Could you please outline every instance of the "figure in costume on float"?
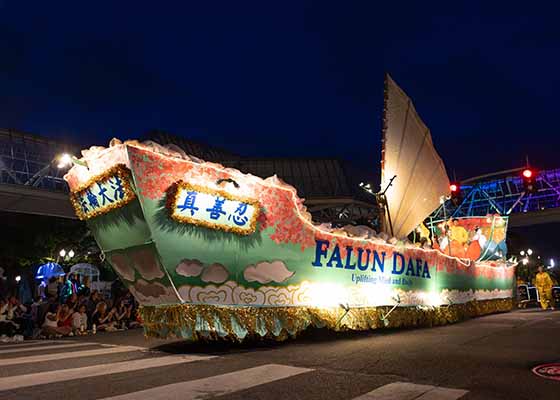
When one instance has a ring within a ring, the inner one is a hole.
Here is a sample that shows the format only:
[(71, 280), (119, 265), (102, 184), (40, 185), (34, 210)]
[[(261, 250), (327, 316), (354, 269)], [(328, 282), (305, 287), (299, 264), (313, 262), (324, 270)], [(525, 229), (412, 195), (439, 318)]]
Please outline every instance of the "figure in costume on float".
[(471, 238), (469, 241), (468, 247), (466, 251), (466, 258), (473, 260), (478, 260), (480, 257), (483, 249), (485, 248), (487, 240), (485, 236), (482, 234), (482, 230), (477, 226), (474, 230)]
[(451, 222), (449, 231), (449, 235), (451, 255), (456, 257), (465, 258), (465, 246), (468, 240), (468, 232), (464, 227), (459, 225), (459, 220), (455, 218)]

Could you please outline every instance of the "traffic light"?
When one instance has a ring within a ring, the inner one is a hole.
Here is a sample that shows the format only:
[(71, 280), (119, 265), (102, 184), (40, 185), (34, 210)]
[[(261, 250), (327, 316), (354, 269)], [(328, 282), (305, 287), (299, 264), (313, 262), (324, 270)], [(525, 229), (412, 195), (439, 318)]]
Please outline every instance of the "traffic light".
[(449, 187), (450, 193), (450, 197), (453, 204), (457, 206), (461, 203), (462, 199), (461, 193), (461, 189), (459, 183), (451, 183)]
[(522, 178), (524, 189), (526, 193), (535, 193), (539, 190), (538, 189), (536, 185), (536, 175), (537, 175), (535, 171), (529, 168), (527, 168), (522, 171)]

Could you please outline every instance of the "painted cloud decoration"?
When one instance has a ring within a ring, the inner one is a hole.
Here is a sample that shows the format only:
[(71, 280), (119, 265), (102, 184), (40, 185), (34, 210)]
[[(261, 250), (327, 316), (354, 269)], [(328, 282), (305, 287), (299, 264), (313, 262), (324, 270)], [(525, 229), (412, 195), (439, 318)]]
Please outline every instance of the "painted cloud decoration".
[(135, 276), (134, 269), (132, 268), (128, 259), (124, 254), (120, 253), (114, 253), (109, 256), (111, 264), (115, 270), (120, 276), (126, 280), (130, 281), (134, 281)]
[(272, 262), (260, 262), (254, 265), (248, 265), (244, 271), (244, 278), (249, 282), (258, 282), (262, 284), (273, 282), (280, 283), (285, 281), (294, 275), (294, 272), (290, 271), (282, 261), (277, 260)]
[(148, 280), (152, 280), (157, 278), (161, 278), (165, 275), (157, 258), (155, 253), (153, 249), (147, 248), (143, 248), (130, 253), (130, 257), (134, 263), (136, 269), (144, 279)]
[(193, 259), (194, 260), (187, 259), (183, 259), (176, 267), (176, 271), (179, 275), (187, 277), (196, 277), (200, 275), (203, 269), (203, 264), (199, 260)]
[(214, 263), (205, 268), (201, 276), (201, 280), (205, 282), (220, 283), (225, 282), (229, 275), (228, 271), (223, 265), (218, 263)]
[(165, 286), (158, 282), (147, 282), (141, 279), (136, 282), (136, 284), (129, 287), (130, 291), (140, 304), (145, 305), (175, 304), (179, 303), (180, 300), (172, 289)]

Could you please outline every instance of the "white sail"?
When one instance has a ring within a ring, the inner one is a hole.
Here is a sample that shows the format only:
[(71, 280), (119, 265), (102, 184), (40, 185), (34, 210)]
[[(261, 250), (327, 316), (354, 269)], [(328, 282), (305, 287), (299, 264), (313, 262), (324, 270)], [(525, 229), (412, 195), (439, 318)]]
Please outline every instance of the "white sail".
[[(392, 177), (396, 176), (386, 193), (386, 197), (393, 228), (393, 235), (398, 238), (405, 237), (440, 205), (441, 196), (449, 194), (449, 181), (444, 164), (434, 147), (429, 129), (422, 121), (417, 113), (411, 100), (393, 80), (387, 74), (386, 84), (383, 137), (381, 191), (386, 188)], [(384, 229), (390, 234), (388, 220)]]

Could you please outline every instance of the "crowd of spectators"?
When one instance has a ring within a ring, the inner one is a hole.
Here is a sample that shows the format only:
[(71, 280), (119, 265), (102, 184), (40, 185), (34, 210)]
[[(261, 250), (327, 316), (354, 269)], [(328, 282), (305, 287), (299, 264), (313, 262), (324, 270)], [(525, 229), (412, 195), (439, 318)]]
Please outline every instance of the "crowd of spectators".
[(140, 326), (141, 322), (139, 317), (137, 304), (128, 290), (115, 290), (108, 299), (96, 290), (91, 290), (87, 278), (81, 281), (73, 274), (69, 274), (65, 277), (55, 278), (40, 283), (37, 288), (37, 294), (33, 302), (26, 304), (22, 304), (15, 295), (6, 298), (0, 297), (0, 340), (4, 340), (28, 338), (47, 338), (80, 335), (94, 334), (98, 331), (108, 331), (123, 330)]

